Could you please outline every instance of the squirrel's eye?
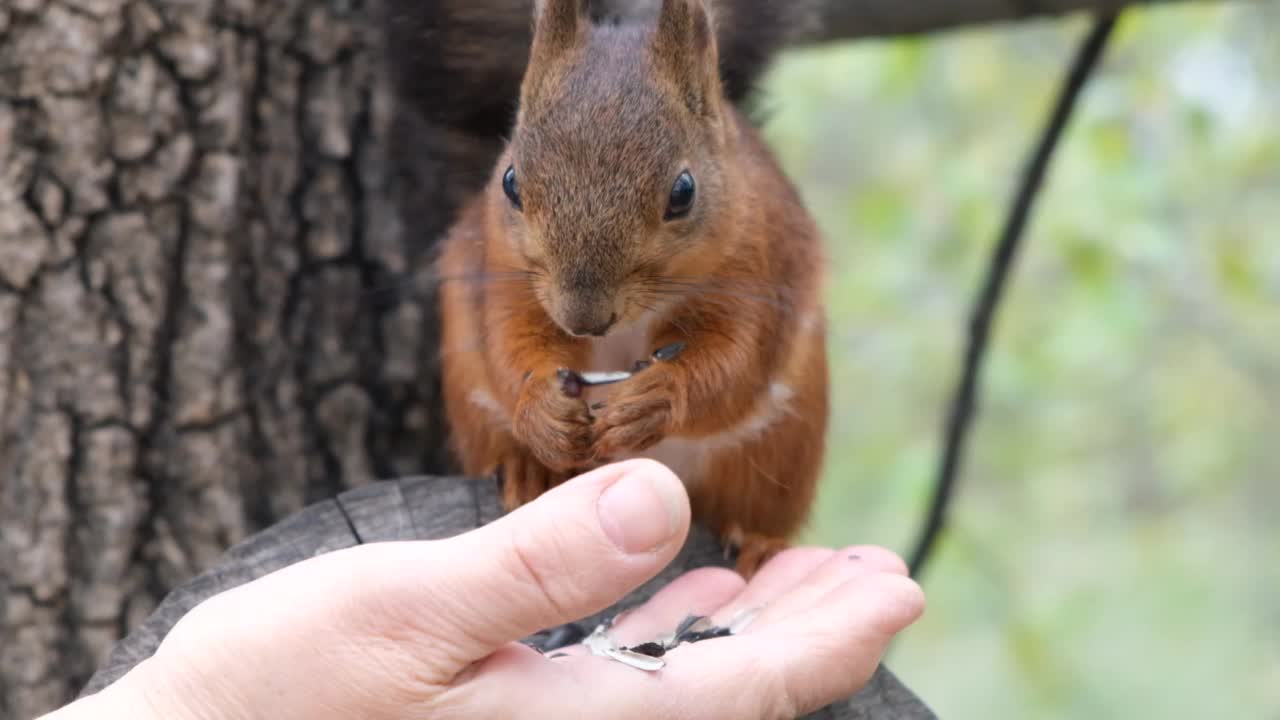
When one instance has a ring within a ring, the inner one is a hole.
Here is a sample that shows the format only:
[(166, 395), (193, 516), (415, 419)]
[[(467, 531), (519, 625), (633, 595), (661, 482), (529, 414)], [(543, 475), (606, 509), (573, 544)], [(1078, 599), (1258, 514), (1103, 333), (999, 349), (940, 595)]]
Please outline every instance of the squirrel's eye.
[(509, 167), (505, 173), (502, 180), (504, 192), (511, 203), (517, 210), (522, 210), (522, 204), (515, 172), (514, 167)]
[(665, 216), (665, 220), (673, 220), (687, 216), (693, 207), (696, 191), (696, 185), (693, 177), (688, 171), (684, 171), (677, 178), (671, 190), (668, 205)]

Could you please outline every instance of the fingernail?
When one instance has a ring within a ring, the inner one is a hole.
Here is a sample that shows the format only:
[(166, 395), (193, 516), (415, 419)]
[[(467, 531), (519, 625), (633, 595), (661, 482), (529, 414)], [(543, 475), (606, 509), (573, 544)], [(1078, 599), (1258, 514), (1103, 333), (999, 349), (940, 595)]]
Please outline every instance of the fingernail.
[(686, 499), (679, 482), (666, 474), (640, 468), (629, 472), (604, 491), (598, 501), (598, 514), (602, 527), (615, 545), (625, 553), (633, 554), (651, 551), (668, 541), (676, 534)]

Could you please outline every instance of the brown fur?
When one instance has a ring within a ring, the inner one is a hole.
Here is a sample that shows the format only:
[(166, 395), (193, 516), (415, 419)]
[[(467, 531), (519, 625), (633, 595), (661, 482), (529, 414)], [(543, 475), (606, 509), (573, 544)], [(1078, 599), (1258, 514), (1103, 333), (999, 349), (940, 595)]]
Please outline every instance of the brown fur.
[[(501, 467), (507, 509), (528, 501), (571, 474), (613, 459), (641, 454), (665, 440), (682, 441), (700, 453), (686, 477), (696, 517), (742, 548), (739, 568), (749, 574), (800, 529), (812, 503), (821, 464), (828, 410), (820, 244), (815, 225), (758, 136), (722, 93), (712, 24), (701, 0), (665, 0), (655, 27), (591, 25), (582, 0), (540, 1), (532, 57), (522, 91), (517, 128), (485, 191), (468, 206), (444, 244), (440, 267), (444, 385), (455, 450), (469, 474), (487, 475)], [(588, 366), (601, 339), (574, 336), (567, 330), (591, 325), (618, 317), (612, 333), (641, 332), (647, 353), (678, 340), (688, 347), (676, 361), (658, 363), (606, 391), (603, 402), (565, 397), (554, 376), (558, 368), (624, 370)], [(685, 168), (696, 178), (696, 200), (688, 218), (663, 220), (672, 184)], [(507, 167), (516, 167), (523, 210), (512, 207), (501, 187)]]

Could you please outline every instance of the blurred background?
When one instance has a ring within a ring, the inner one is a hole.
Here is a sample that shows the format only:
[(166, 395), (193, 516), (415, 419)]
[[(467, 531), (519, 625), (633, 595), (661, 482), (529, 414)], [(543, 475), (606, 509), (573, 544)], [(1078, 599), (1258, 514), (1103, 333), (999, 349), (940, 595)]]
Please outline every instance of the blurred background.
[[(931, 603), (925, 618), (902, 638), (888, 661), (944, 718), (1280, 718), (1280, 244), (1280, 2), (1159, 5), (1126, 13), (1062, 143), (1029, 229), (996, 327), (980, 408), (948, 530), (923, 579)], [(1023, 163), (1090, 20), (1081, 17), (884, 42), (864, 42), (790, 54), (773, 72), (764, 90), (765, 132), (824, 228), (833, 262), (829, 296), (835, 405), (824, 488), (809, 539), (822, 543), (877, 543), (908, 554), (922, 522), (940, 450), (940, 429), (960, 361), (968, 312)]]

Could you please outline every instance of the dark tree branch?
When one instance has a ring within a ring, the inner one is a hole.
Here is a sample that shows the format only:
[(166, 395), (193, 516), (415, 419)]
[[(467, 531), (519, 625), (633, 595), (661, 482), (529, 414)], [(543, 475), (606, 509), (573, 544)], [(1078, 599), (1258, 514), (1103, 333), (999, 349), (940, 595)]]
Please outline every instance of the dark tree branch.
[[(1054, 17), (1076, 12), (1090, 12), (1100, 15), (1113, 15), (1128, 6), (1155, 4), (1152, 0), (917, 0), (910, 2), (895, 0), (795, 0), (794, 4), (808, 12), (807, 24), (797, 28), (788, 38), (787, 45), (796, 45), (868, 37), (923, 33), (979, 24), (1031, 19), (1037, 17)], [(732, 4), (744, 0), (720, 0)]]
[(970, 319), (969, 337), (962, 374), (953, 399), (946, 428), (945, 450), (928, 516), (910, 563), (912, 576), (919, 576), (940, 534), (945, 527), (947, 513), (974, 414), (981, 373), (994, 320), (1032, 208), (1055, 150), (1086, 82), (1101, 57), (1118, 15), (1110, 12), (1100, 16), (1084, 42), (1070, 70), (1049, 122), (1031, 158), (990, 262), (984, 284)]

